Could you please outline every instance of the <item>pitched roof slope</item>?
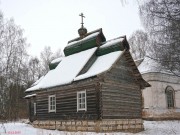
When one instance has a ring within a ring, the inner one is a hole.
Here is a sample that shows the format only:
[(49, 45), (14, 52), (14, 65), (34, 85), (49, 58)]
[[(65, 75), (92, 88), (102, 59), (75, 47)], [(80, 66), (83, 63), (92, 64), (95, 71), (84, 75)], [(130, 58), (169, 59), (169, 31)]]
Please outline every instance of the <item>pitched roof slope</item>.
[(100, 74), (110, 69), (115, 62), (116, 62), (118, 58), (122, 55), (123, 51), (115, 51), (117, 52), (113, 52), (105, 55), (99, 56), (92, 66), (91, 67), (87, 72), (83, 74), (78, 76), (74, 79), (75, 81), (84, 79)]
[(26, 90), (26, 92), (35, 90), (48, 88), (62, 85), (69, 84), (73, 81), (73, 79), (77, 76), (84, 66), (95, 52), (97, 49), (97, 47), (90, 49), (83, 51), (79, 53), (74, 54), (63, 58), (61, 62), (59, 64), (54, 70), (50, 70), (45, 76), (38, 84), (33, 87), (30, 88)]

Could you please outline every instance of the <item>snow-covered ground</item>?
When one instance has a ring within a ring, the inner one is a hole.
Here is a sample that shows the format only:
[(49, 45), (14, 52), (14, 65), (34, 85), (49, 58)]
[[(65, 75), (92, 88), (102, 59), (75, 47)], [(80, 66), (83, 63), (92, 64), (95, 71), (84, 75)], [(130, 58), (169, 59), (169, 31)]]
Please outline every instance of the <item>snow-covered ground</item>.
[(68, 132), (53, 130), (49, 130), (34, 128), (31, 125), (23, 123), (18, 122), (12, 123), (12, 122), (10, 123), (0, 124), (0, 135), (180, 135), (180, 121), (144, 121), (145, 131), (138, 133), (135, 134), (131, 133), (114, 132), (112, 133), (103, 133), (85, 132)]

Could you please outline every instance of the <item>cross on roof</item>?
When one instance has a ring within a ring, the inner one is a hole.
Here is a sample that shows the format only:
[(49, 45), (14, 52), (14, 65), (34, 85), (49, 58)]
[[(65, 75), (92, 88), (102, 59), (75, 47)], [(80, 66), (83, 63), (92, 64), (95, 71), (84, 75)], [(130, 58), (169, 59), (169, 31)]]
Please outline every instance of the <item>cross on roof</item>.
[(78, 16), (81, 16), (82, 23), (81, 21), (82, 26), (82, 28), (84, 23), (83, 22), (83, 18), (85, 18), (84, 14), (82, 13)]

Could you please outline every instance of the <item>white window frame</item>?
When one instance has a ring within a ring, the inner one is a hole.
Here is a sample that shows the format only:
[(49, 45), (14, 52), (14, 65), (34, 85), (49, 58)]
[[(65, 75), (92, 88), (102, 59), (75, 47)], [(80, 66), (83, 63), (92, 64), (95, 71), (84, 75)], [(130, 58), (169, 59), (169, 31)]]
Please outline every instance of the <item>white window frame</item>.
[(34, 115), (36, 115), (36, 103), (34, 101)]
[[(56, 96), (54, 95), (50, 95), (48, 99), (48, 111), (51, 112), (56, 112), (56, 100)], [(55, 104), (53, 104), (55, 105), (51, 104), (51, 99), (53, 99), (53, 97), (55, 101), (54, 102)], [(51, 106), (54, 106), (54, 109), (51, 109)]]
[[(87, 111), (87, 101), (86, 90), (82, 91), (78, 91), (77, 94), (77, 112), (80, 111)], [(84, 102), (85, 107), (84, 108), (80, 108), (80, 105), (79, 98), (80, 100), (79, 95), (84, 93), (85, 95), (85, 104)]]

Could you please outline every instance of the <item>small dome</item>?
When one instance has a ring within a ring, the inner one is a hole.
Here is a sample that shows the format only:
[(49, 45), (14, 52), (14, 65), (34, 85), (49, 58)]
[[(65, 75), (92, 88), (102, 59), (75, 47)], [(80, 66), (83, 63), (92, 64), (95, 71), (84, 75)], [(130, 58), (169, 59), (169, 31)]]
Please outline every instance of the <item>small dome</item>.
[(78, 33), (80, 37), (84, 37), (87, 33), (87, 29), (84, 27), (80, 27), (82, 28), (78, 29)]

